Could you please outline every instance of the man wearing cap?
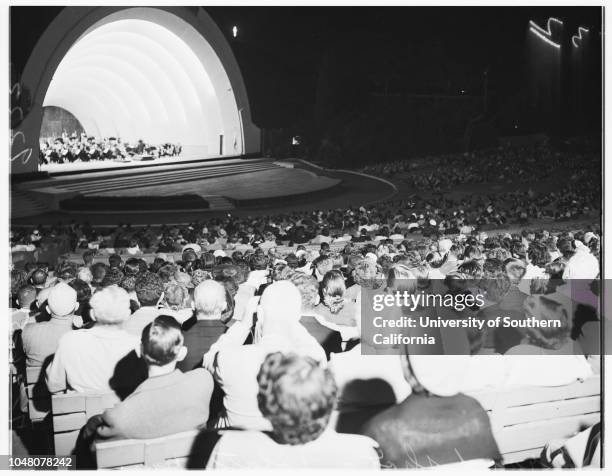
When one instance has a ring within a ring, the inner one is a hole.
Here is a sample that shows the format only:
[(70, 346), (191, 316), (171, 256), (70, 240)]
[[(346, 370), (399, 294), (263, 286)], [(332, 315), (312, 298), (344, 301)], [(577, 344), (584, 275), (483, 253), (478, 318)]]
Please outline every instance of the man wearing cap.
[[(90, 316), (95, 323), (92, 327), (66, 332), (60, 339), (52, 362), (46, 370), (47, 387), (51, 393), (59, 393), (69, 389), (79, 392), (108, 392), (139, 383), (137, 368), (119, 367), (119, 362), (125, 359), (137, 346), (139, 338), (128, 333), (121, 326), (130, 316), (130, 300), (127, 292), (114, 284), (95, 293), (90, 300), (91, 309)], [(120, 376), (119, 368), (126, 368)]]
[(31, 367), (42, 366), (49, 357), (55, 353), (59, 341), (62, 336), (72, 330), (74, 316), (74, 312), (78, 307), (76, 291), (65, 283), (59, 283), (51, 289), (48, 295), (46, 308), (52, 318), (47, 321), (27, 324), (22, 332), (23, 349), (26, 356), (26, 365)]

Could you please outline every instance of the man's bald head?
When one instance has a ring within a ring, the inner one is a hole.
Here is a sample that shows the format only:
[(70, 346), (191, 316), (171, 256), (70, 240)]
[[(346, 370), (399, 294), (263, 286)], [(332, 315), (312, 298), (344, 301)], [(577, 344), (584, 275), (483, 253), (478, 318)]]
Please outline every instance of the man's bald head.
[(46, 282), (49, 275), (42, 269), (39, 268), (33, 271), (31, 276), (30, 281), (33, 286), (41, 287), (45, 285)]

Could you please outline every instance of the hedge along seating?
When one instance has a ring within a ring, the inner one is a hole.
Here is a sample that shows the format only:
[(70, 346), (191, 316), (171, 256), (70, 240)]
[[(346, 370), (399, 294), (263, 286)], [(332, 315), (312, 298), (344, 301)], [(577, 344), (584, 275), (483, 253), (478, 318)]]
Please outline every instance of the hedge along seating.
[(52, 410), (53, 428), (55, 455), (69, 455), (73, 453), (80, 430), (85, 425), (89, 418), (98, 414), (102, 413), (107, 409), (112, 408), (119, 400), (118, 396), (114, 393), (94, 394), (74, 393), (57, 394), (52, 396), (51, 400)]

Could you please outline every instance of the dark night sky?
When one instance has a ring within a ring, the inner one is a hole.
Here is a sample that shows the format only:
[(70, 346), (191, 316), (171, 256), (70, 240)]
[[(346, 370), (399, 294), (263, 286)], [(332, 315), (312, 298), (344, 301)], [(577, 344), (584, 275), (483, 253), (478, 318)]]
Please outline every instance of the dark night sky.
[[(232, 45), (244, 76), (255, 122), (270, 127), (293, 121), (302, 116), (311, 114), (315, 103), (317, 82), (324, 57), (336, 65), (336, 70), (342, 69), (348, 83), (360, 84), (371, 91), (382, 88), (386, 79), (390, 88), (402, 93), (437, 94), (455, 94), (460, 87), (472, 94), (480, 94), (482, 71), (489, 68), (490, 89), (501, 98), (510, 97), (524, 86), (525, 42), (530, 18), (544, 26), (549, 15), (564, 19), (566, 32), (575, 32), (578, 25), (589, 26), (595, 33), (601, 30), (601, 8), (597, 7), (223, 7), (206, 7), (206, 11), (213, 17)], [(62, 7), (11, 7), (11, 60), (16, 72), (20, 73), (37, 39)], [(230, 38), (233, 24), (239, 27), (239, 39)]]

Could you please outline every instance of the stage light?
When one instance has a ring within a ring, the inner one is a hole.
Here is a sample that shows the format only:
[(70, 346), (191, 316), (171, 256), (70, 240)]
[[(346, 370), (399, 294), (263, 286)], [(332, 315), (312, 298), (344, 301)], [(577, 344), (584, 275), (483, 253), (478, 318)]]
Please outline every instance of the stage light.
[(578, 35), (573, 35), (572, 38), (572, 43), (574, 47), (578, 48), (578, 40), (582, 40), (583, 39), (582, 34), (582, 32), (587, 33), (590, 31), (588, 29), (583, 27), (579, 27), (578, 30)]
[(238, 34), (238, 28), (237, 26), (233, 26), (232, 30), (232, 34), (234, 38), (237, 38)]
[(530, 30), (546, 42), (551, 45), (558, 49), (560, 48), (560, 44), (558, 44), (554, 42), (548, 37), (547, 36), (536, 29), (532, 27), (531, 26)]

